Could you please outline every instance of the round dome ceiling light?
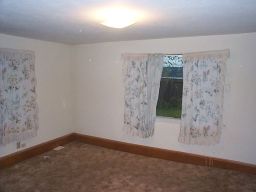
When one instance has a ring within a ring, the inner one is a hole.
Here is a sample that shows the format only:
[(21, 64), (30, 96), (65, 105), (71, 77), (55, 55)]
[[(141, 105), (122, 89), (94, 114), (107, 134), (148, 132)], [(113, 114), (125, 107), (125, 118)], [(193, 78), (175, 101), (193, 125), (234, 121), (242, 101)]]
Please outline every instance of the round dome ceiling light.
[(141, 21), (142, 17), (143, 14), (135, 10), (123, 7), (112, 7), (108, 8), (104, 8), (97, 11), (96, 12), (95, 16), (96, 16), (102, 25), (113, 28), (124, 28), (129, 26), (139, 21)]

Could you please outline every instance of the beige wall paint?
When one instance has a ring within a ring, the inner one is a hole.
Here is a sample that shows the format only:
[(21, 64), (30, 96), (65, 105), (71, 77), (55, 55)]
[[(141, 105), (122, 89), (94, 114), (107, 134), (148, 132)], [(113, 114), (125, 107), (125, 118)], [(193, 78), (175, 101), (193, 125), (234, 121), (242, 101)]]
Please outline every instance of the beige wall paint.
[[(256, 155), (254, 147), (256, 144), (255, 134), (256, 136), (256, 86), (254, 85), (256, 81), (256, 59), (255, 55), (256, 45), (256, 33), (249, 34), (193, 37), (150, 40), (104, 43), (84, 45), (79, 45), (74, 47), (74, 57), (76, 61), (74, 64), (74, 74), (73, 84), (75, 87), (75, 113), (76, 131), (79, 133), (133, 143), (198, 154), (234, 160), (256, 164)], [(123, 113), (123, 104), (122, 65), (120, 58), (121, 53), (166, 53), (170, 54), (225, 49), (229, 48), (231, 52), (231, 56), (228, 62), (228, 73), (227, 78), (229, 82), (226, 86), (227, 91), (225, 98), (225, 119), (226, 127), (224, 127), (220, 144), (212, 146), (200, 146), (186, 145), (178, 143), (179, 126), (180, 122), (179, 120), (164, 118), (158, 118), (155, 127), (155, 134), (152, 138), (144, 139), (128, 136), (122, 131)]]
[[(37, 90), (39, 110), (39, 125), (38, 136), (24, 141), (26, 143), (26, 147), (30, 147), (37, 144), (59, 137), (72, 132), (71, 119), (72, 107), (71, 100), (71, 89), (70, 58), (70, 54), (71, 47), (67, 45), (54, 43), (23, 38), (0, 34), (0, 48), (10, 48), (31, 50), (35, 52), (35, 57), (37, 84)], [(16, 151), (16, 143), (12, 143), (5, 146), (0, 146), (0, 157)]]
[[(81, 133), (111, 139), (161, 148), (217, 157), (256, 164), (256, 155), (254, 148), (256, 141), (255, 137), (256, 133), (256, 88), (255, 84), (256, 80), (256, 58), (255, 54), (256, 46), (256, 33), (248, 34), (194, 37), (133, 41), (92, 44), (72, 46), (23, 38), (0, 34), (0, 47), (34, 50), (36, 55), (37, 92), (38, 96), (40, 125), (38, 136), (25, 141), (28, 147), (75, 131)], [(170, 53), (168, 54), (203, 51), (225, 49), (230, 48), (231, 56), (227, 64), (228, 70), (227, 78), (229, 82), (226, 86), (227, 90), (225, 98), (225, 119), (226, 127), (224, 127), (220, 144), (212, 146), (198, 146), (186, 145), (178, 143), (179, 126), (180, 121), (176, 119), (157, 118), (154, 137), (147, 139), (128, 136), (122, 131), (123, 113), (123, 103), (122, 64), (120, 59), (121, 53)], [(0, 147), (0, 156), (15, 152), (15, 143)]]

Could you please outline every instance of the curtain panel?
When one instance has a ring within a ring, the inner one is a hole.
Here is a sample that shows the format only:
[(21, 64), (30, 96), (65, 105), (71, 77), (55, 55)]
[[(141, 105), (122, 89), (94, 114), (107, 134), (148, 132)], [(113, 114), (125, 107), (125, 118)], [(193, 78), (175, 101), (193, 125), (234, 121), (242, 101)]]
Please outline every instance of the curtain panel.
[(210, 52), (191, 54), (184, 54), (183, 59), (184, 59), (183, 74), (183, 92), (182, 105), (181, 128), (179, 138), (179, 142), (187, 144), (192, 144), (207, 145), (220, 143), (221, 130), (223, 126), (223, 105), (225, 81), (226, 67), (226, 62), (229, 55), (229, 50), (223, 50), (225, 51)]
[(28, 51), (8, 49), (0, 48), (0, 144), (7, 144), (11, 142), (19, 141), (35, 136), (37, 132), (38, 126), (38, 109), (36, 99), (36, 88), (35, 65), (35, 59), (34, 52)]
[(125, 131), (130, 135), (138, 136), (144, 138), (150, 137), (153, 135), (156, 116), (156, 107), (158, 98), (160, 83), (161, 76), (163, 67), (163, 55), (159, 54), (125, 54), (122, 56), (123, 62), (124, 86), (124, 126)]

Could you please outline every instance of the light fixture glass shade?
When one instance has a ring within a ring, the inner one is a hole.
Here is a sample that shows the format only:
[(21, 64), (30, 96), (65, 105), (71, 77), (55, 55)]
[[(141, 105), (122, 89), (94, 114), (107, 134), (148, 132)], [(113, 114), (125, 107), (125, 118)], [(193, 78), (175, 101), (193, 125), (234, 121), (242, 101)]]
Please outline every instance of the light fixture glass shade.
[(106, 20), (103, 22), (101, 24), (108, 27), (115, 28), (124, 28), (129, 26), (137, 22), (135, 21), (131, 21), (127, 20), (125, 21), (121, 19), (115, 18), (117, 19)]
[(97, 14), (98, 16), (96, 17), (100, 18), (101, 22), (100, 23), (108, 27), (115, 28), (123, 28), (131, 25), (135, 23), (140, 19), (141, 15), (136, 11), (131, 9), (120, 7), (114, 7), (112, 8), (107, 8), (99, 10)]

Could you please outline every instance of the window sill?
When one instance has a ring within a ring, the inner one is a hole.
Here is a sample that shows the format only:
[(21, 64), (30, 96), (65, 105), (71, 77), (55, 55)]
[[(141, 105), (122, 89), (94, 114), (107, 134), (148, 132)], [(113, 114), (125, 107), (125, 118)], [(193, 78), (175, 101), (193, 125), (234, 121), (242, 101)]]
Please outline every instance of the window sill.
[(182, 121), (181, 120), (180, 118), (166, 117), (161, 116), (157, 116), (156, 118), (156, 122), (165, 123), (173, 123), (178, 124)]

